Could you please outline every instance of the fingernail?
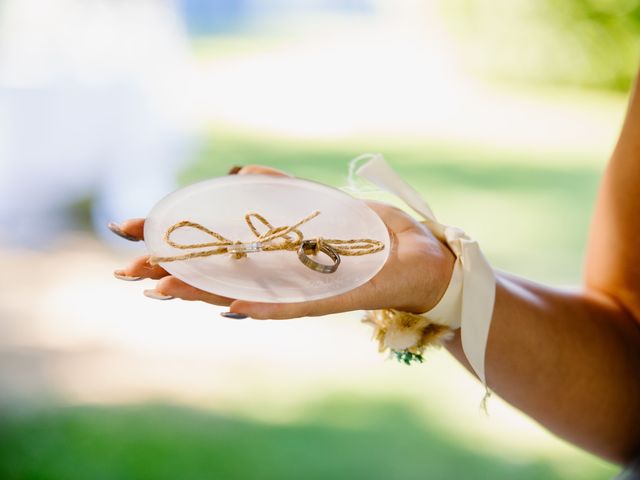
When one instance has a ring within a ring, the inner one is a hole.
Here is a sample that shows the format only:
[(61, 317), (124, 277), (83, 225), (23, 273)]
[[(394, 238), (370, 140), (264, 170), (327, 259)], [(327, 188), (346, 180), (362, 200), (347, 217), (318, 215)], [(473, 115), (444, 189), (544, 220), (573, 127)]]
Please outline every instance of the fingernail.
[(240, 166), (232, 166), (230, 170), (228, 171), (228, 175), (234, 175), (239, 173), (239, 171), (244, 167)]
[(140, 240), (140, 239), (126, 233), (121, 229), (120, 225), (114, 222), (109, 222), (107, 226), (111, 232), (112, 231), (115, 234), (127, 240), (136, 242)]
[(137, 281), (142, 279), (142, 277), (136, 276), (127, 275), (124, 271), (125, 270), (115, 270), (113, 273), (114, 277), (121, 280), (128, 281)]
[(150, 298), (158, 300), (169, 300), (175, 298), (172, 296), (162, 294), (155, 290), (144, 290), (143, 294), (149, 298)]
[(219, 312), (222, 317), (240, 320), (240, 319), (244, 319), (248, 318), (248, 316), (241, 313), (239, 313), (227, 311), (228, 312)]

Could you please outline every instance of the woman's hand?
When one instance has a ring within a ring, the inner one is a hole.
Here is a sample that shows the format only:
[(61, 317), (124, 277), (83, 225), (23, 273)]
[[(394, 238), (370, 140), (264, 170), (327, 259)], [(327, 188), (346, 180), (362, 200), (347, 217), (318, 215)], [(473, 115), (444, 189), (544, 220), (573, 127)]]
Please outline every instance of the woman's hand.
[[(424, 226), (399, 209), (382, 203), (368, 202), (369, 207), (379, 215), (389, 230), (392, 241), (388, 260), (380, 272), (365, 284), (341, 295), (314, 301), (294, 303), (262, 303), (224, 297), (197, 289), (172, 276), (160, 266), (150, 266), (147, 255), (136, 259), (125, 268), (114, 272), (116, 277), (125, 280), (136, 280), (146, 278), (159, 280), (154, 290), (146, 290), (144, 295), (159, 299), (180, 298), (184, 300), (197, 300), (221, 306), (229, 306), (232, 313), (257, 319), (286, 319), (307, 316), (317, 316), (353, 310), (367, 310), (390, 308), (417, 313), (428, 311), (439, 301), (447, 287), (455, 259), (453, 253)], [(143, 240), (144, 219), (130, 219), (120, 225), (110, 224), (111, 230), (128, 240)], [(268, 174), (286, 176), (283, 172), (266, 167), (252, 165), (241, 168), (236, 174)]]

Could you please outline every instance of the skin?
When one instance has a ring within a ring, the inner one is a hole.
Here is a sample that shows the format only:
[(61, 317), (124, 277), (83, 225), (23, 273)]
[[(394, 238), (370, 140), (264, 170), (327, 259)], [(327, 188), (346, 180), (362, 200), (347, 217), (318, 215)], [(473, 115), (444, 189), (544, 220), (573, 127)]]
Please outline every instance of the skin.
[[(487, 348), (486, 365), (488, 386), (497, 394), (557, 435), (603, 458), (618, 463), (626, 463), (640, 453), (640, 250), (637, 246), (637, 221), (640, 217), (640, 97), (637, 86), (633, 92), (624, 126), (602, 182), (589, 235), (584, 282), (579, 289), (569, 291), (545, 286), (502, 272), (497, 272), (496, 301)], [(156, 292), (173, 297), (228, 306), (231, 312), (241, 313), (256, 319), (287, 319), (364, 309), (392, 308), (419, 313), (432, 309), (447, 288), (454, 260), (453, 254), (424, 227), (396, 208), (374, 203), (372, 207), (387, 225), (394, 240), (389, 260), (379, 274), (366, 284), (348, 293), (324, 300), (291, 304), (256, 303), (222, 297), (196, 289), (167, 274), (162, 268), (148, 266), (147, 257), (138, 258), (118, 273), (130, 276), (157, 279)], [(124, 233), (142, 240), (144, 219), (132, 219), (119, 226)], [(471, 371), (461, 348), (458, 331), (446, 348)], [(238, 174), (268, 173), (281, 176), (285, 173), (261, 166), (246, 166)]]

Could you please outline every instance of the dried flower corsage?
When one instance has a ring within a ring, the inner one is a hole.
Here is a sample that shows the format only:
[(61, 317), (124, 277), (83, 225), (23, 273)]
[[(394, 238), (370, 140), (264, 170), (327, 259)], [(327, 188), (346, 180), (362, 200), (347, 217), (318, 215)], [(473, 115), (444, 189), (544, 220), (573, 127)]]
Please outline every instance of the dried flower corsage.
[(422, 363), (424, 359), (424, 352), (427, 347), (434, 346), (440, 346), (446, 341), (453, 337), (453, 332), (449, 327), (433, 323), (423, 316), (393, 309), (383, 309), (367, 311), (362, 321), (374, 328), (373, 338), (378, 341), (380, 353), (389, 350), (395, 356), (397, 360), (407, 365), (417, 362)]

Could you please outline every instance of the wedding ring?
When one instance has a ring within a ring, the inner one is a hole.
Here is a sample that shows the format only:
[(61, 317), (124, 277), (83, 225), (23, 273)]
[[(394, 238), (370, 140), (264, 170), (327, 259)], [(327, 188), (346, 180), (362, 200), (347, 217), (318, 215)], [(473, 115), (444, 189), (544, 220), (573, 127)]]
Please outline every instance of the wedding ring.
[[(313, 270), (322, 273), (331, 273), (335, 272), (340, 264), (340, 256), (332, 247), (323, 243), (321, 244), (319, 249), (317, 249), (318, 242), (314, 239), (310, 240), (304, 240), (300, 245), (297, 251), (298, 257), (303, 264)], [(317, 251), (322, 252), (330, 258), (333, 262), (333, 264), (329, 265), (319, 263), (309, 257), (308, 254), (312, 254)]]

